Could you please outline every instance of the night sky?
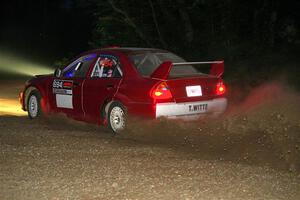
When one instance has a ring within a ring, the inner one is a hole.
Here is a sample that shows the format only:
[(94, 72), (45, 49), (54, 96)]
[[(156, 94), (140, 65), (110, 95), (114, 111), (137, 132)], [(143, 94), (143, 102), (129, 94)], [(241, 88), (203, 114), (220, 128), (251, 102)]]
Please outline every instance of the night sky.
[(72, 0), (51, 0), (31, 1), (14, 0), (10, 1), (1, 2), (0, 23), (1, 30), (0, 33), (0, 49), (7, 51), (41, 62), (51, 64), (56, 60), (68, 56), (73, 56), (87, 49), (88, 49), (88, 43), (92, 28), (92, 14), (88, 13), (83, 9), (74, 6)]

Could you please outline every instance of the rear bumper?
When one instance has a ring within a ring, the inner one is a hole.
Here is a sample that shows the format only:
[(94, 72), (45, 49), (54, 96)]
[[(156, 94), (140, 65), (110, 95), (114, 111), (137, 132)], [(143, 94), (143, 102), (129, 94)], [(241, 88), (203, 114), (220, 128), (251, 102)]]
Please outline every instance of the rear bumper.
[(196, 119), (206, 116), (217, 116), (221, 114), (226, 110), (227, 104), (227, 99), (225, 98), (217, 98), (212, 100), (204, 101), (191, 102), (181, 103), (158, 103), (156, 106), (156, 118), (160, 117), (175, 118), (180, 118), (189, 120)]

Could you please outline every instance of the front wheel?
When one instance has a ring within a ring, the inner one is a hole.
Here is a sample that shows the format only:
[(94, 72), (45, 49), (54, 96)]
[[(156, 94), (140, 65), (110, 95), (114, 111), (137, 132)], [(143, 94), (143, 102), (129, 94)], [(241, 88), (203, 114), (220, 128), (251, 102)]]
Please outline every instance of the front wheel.
[(29, 118), (32, 119), (38, 118), (42, 113), (40, 101), (41, 101), (41, 97), (38, 91), (35, 90), (30, 93), (28, 100), (27, 109)]
[(111, 104), (108, 111), (108, 125), (111, 130), (115, 133), (119, 133), (123, 131), (125, 129), (126, 125), (126, 111), (124, 107), (121, 103), (115, 102)]

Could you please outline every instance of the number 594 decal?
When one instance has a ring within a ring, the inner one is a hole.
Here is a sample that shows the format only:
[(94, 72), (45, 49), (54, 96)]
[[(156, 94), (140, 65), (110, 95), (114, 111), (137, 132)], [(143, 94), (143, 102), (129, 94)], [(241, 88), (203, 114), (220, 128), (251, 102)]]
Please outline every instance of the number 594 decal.
[(59, 80), (55, 79), (53, 82), (52, 89), (53, 87), (53, 94), (55, 94), (56, 102), (57, 107), (64, 108), (68, 108), (72, 109), (73, 107), (72, 99), (73, 95), (72, 90), (73, 82), (69, 80)]

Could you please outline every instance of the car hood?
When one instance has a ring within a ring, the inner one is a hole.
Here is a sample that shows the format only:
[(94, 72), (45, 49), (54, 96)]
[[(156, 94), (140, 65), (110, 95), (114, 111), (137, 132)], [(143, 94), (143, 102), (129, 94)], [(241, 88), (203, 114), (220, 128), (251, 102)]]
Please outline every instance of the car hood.
[(53, 76), (53, 74), (45, 74), (41, 75), (35, 75), (35, 78), (49, 78)]

